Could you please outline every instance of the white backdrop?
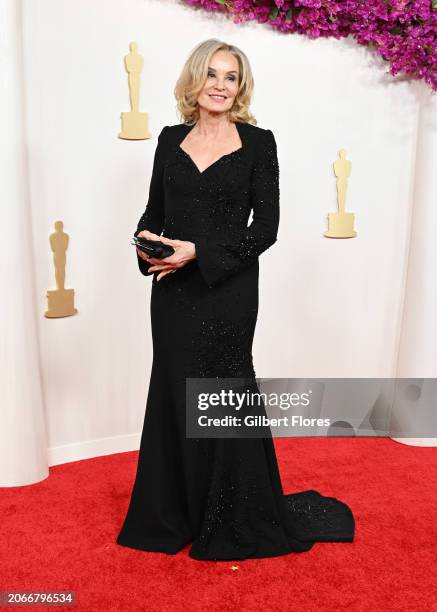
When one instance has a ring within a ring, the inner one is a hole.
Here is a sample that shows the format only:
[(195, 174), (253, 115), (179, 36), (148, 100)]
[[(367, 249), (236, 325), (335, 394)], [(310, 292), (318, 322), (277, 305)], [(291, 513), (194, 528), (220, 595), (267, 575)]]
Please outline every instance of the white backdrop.
[[(172, 89), (189, 51), (200, 41), (213, 36), (240, 46), (251, 60), (256, 86), (252, 109), (261, 127), (271, 128), (276, 137), (281, 173), (281, 218), (278, 242), (260, 258), (260, 308), (254, 347), (255, 369), (258, 377), (437, 377), (436, 340), (437, 264), (435, 193), (437, 150), (436, 100), (426, 85), (387, 75), (388, 65), (351, 40), (311, 40), (299, 35), (282, 35), (260, 24), (234, 25), (229, 18), (196, 10), (176, 0), (3, 0), (1, 127), (2, 131), (2, 209), (6, 224), (2, 237), (2, 271), (3, 275), (1, 376), (2, 412), (0, 486), (35, 483), (48, 475), (48, 466), (67, 461), (138, 448), (152, 360), (149, 309), (151, 279), (140, 275), (130, 237), (145, 206), (157, 135), (163, 126), (178, 123)], [(51, 321), (44, 317), (47, 289), (54, 288), (54, 272), (48, 238), (59, 218), (70, 236), (65, 287), (74, 287), (78, 315)], [(148, 112), (151, 140), (131, 142), (118, 139), (121, 112), (129, 110), (128, 88), (122, 60), (133, 40), (146, 60), (142, 77), (140, 110)], [(352, 162), (346, 209), (356, 214), (357, 238), (348, 240), (324, 239), (327, 213), (336, 211), (336, 192), (332, 164), (343, 146)]]

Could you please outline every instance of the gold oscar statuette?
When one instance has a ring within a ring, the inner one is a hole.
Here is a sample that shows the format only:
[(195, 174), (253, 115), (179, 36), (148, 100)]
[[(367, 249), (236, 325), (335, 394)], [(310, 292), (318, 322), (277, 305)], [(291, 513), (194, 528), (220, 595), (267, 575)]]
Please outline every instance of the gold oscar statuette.
[(129, 45), (130, 53), (124, 57), (124, 62), (125, 68), (128, 74), (128, 81), (131, 111), (121, 113), (122, 130), (118, 135), (119, 138), (131, 140), (136, 140), (147, 139), (151, 137), (148, 128), (148, 113), (143, 112), (139, 112), (139, 104), (140, 78), (144, 63), (143, 58), (137, 51), (137, 43), (131, 42)]
[(77, 313), (77, 309), (74, 306), (74, 289), (64, 289), (65, 277), (66, 256), (69, 240), (69, 235), (63, 231), (63, 221), (54, 222), (55, 232), (50, 235), (50, 244), (53, 254), (53, 258), (55, 270), (56, 289), (47, 291), (47, 297), (48, 309), (44, 312), (46, 318), (55, 318), (71, 316)]
[(337, 186), (337, 192), (338, 212), (334, 213), (328, 213), (328, 230), (323, 234), (327, 237), (334, 238), (350, 238), (354, 237), (358, 234), (354, 229), (354, 223), (355, 213), (345, 213), (347, 182), (348, 178), (351, 172), (352, 163), (346, 159), (346, 150), (342, 148), (339, 152), (339, 158), (333, 164), (334, 173), (337, 178), (336, 184)]

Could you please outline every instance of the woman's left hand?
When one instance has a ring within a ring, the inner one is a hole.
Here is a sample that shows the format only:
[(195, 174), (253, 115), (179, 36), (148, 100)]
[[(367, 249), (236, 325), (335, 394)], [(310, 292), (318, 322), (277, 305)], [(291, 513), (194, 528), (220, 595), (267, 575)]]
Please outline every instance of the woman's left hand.
[[(186, 265), (188, 263), (196, 259), (196, 254), (195, 245), (193, 242), (167, 238), (163, 236), (158, 237), (164, 244), (168, 244), (174, 248), (175, 252), (170, 256), (162, 259), (150, 258), (150, 260), (153, 265), (149, 267), (149, 271), (156, 271), (161, 270), (157, 277), (157, 282), (167, 274), (174, 272)], [(155, 262), (160, 262), (156, 264)]]

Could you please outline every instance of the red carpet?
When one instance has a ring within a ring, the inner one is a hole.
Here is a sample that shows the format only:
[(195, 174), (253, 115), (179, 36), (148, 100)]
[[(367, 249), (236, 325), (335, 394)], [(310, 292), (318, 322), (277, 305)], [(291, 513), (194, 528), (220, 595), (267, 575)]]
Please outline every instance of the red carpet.
[[(117, 545), (115, 539), (124, 517), (135, 472), (137, 453), (132, 452), (51, 467), (49, 479), (35, 485), (1, 490), (0, 590), (75, 590), (77, 595), (77, 609), (88, 612), (149, 611), (300, 611), (437, 611), (437, 449), (409, 447), (383, 438), (334, 439), (275, 439), (285, 494), (313, 487), (323, 494), (339, 498), (351, 506), (356, 520), (356, 540), (352, 543), (316, 543), (309, 552), (273, 558), (235, 562), (196, 561), (187, 557), (188, 547), (175, 556), (131, 550)], [(66, 610), (70, 607), (54, 606), (51, 611)]]

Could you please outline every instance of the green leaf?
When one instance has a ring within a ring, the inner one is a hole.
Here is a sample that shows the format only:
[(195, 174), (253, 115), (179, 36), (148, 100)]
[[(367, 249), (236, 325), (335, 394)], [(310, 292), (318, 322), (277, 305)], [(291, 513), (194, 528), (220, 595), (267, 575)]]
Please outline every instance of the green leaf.
[(217, 4), (218, 3), (222, 5), (224, 5), (225, 1), (226, 0), (215, 0)]
[(432, 0), (432, 7), (433, 9), (437, 9), (437, 0)]
[[(287, 11), (286, 16), (286, 21), (291, 21), (293, 14), (293, 9), (291, 8)], [(436, 1), (437, 3), (437, 0), (435, 0)]]
[(277, 16), (279, 12), (279, 7), (277, 7), (275, 6), (272, 10), (269, 15), (269, 19), (275, 19)]
[(391, 34), (396, 35), (401, 34), (403, 31), (403, 29), (401, 25), (396, 25), (393, 29), (389, 30)]

